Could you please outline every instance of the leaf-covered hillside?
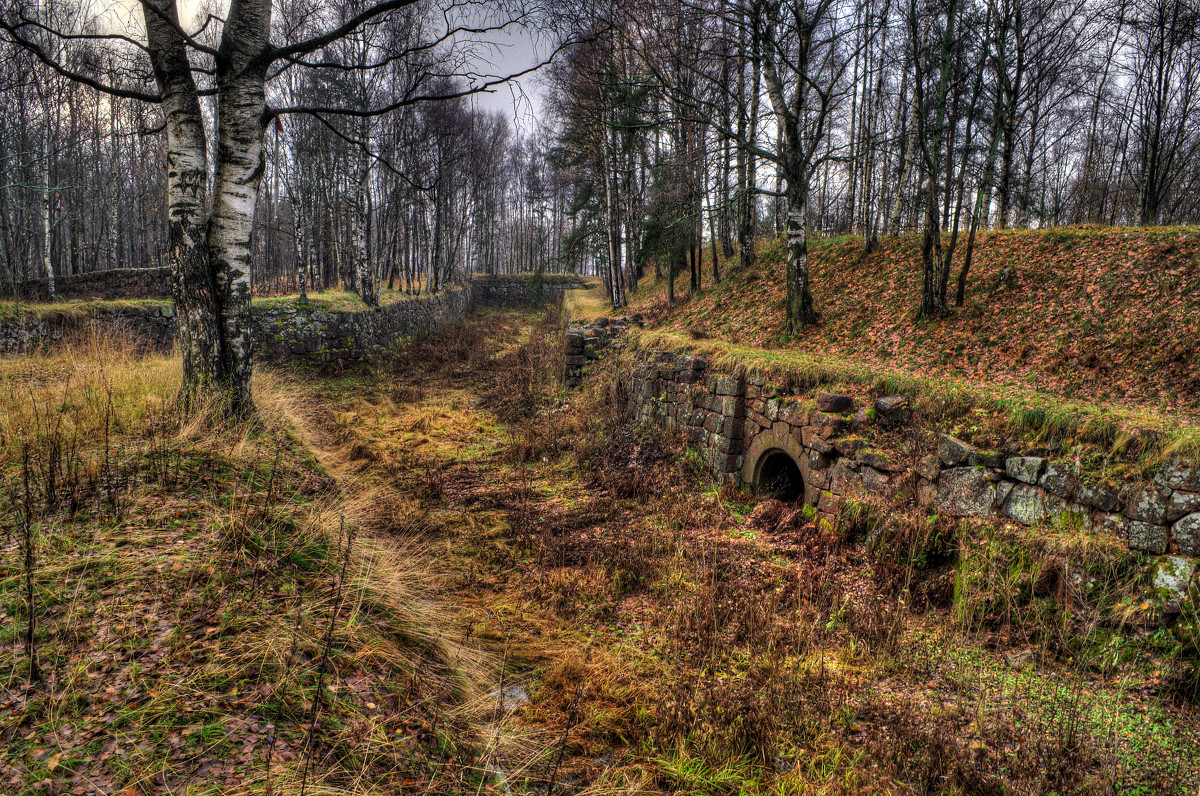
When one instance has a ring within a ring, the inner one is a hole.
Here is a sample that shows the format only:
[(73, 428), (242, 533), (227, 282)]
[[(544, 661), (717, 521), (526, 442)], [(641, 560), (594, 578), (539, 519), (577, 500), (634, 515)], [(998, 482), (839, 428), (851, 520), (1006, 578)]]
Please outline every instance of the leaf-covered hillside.
[[(854, 360), (884, 371), (1012, 385), (1080, 399), (1100, 399), (1163, 412), (1200, 414), (1200, 237), (1198, 228), (1073, 228), (984, 233), (976, 248), (964, 305), (943, 321), (915, 321), (920, 295), (920, 253), (918, 236), (882, 240), (874, 253), (864, 254), (860, 237), (847, 237), (811, 243), (813, 286), (821, 322), (799, 339), (783, 339), (785, 252), (779, 240), (761, 242), (757, 267), (738, 271), (731, 260), (723, 269), (726, 280), (714, 286), (707, 265), (703, 292), (661, 320), (660, 326), (699, 338), (718, 338), (746, 345), (787, 349)], [(635, 303), (656, 312), (665, 310), (665, 284), (647, 285)], [(677, 275), (677, 295), (687, 296), (687, 275)], [(1015, 283), (1000, 284), (1004, 267), (1015, 270)], [(951, 294), (963, 256), (960, 245), (951, 279)]]

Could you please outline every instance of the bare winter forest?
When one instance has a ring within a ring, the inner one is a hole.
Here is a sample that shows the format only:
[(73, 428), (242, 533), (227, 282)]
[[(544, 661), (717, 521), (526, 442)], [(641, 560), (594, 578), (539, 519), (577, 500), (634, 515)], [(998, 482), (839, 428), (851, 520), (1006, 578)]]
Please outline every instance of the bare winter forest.
[[(1200, 210), (1200, 60), (1196, 6), (1185, 2), (1070, 1), (672, 2), (345, 3), (284, 2), (231, 7), (201, 3), (136, 4), (10, 1), (5, 5), (0, 130), (0, 233), (6, 285), (49, 275), (166, 265), (171, 244), (172, 168), (186, 144), (202, 160), (205, 195), (219, 196), (228, 158), (236, 158), (247, 189), (245, 246), (254, 245), (254, 291), (266, 294), (343, 284), (372, 296), (372, 281), (433, 288), (464, 273), (547, 269), (604, 273), (618, 305), (650, 259), (712, 240), (727, 257), (765, 231), (784, 232), (791, 217), (811, 235), (861, 234), (865, 243), (906, 230), (930, 229), (932, 272), (968, 262), (978, 229), (1076, 224), (1137, 225), (1194, 223)], [(506, 103), (480, 104), (474, 92), (504, 91), (503, 78), (540, 67), (520, 82), (529, 99), (517, 115)], [(228, 80), (252, 82), (244, 120), (227, 119), (218, 98)], [(930, 287), (930, 310), (942, 305), (944, 274)], [(196, 120), (173, 130), (170, 114), (187, 112)], [(810, 310), (800, 295), (794, 321), (804, 323)]]

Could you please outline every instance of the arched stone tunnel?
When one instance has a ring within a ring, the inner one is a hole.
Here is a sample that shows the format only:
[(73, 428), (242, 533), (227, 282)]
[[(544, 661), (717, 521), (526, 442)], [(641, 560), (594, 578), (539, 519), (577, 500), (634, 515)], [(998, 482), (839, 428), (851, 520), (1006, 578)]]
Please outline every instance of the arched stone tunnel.
[(764, 453), (759, 466), (759, 474), (755, 484), (762, 491), (784, 502), (793, 502), (804, 495), (804, 483), (798, 465), (788, 453), (778, 449), (772, 449)]
[(792, 502), (805, 497), (806, 480), (804, 474), (806, 459), (804, 449), (786, 427), (767, 429), (755, 436), (745, 454), (741, 480), (783, 501)]

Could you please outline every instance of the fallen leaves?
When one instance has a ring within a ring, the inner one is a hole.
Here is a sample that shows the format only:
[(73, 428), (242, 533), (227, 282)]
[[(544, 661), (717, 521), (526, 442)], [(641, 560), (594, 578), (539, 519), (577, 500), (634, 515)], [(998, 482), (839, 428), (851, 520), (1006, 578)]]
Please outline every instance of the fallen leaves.
[[(1039, 390), (1077, 399), (1111, 400), (1130, 407), (1200, 416), (1200, 283), (1200, 234), (1193, 230), (1069, 228), (984, 234), (976, 248), (965, 306), (943, 321), (914, 323), (920, 288), (919, 245), (913, 236), (881, 241), (877, 251), (864, 259), (855, 237), (811, 242), (812, 281), (821, 322), (798, 339), (781, 340), (785, 288), (783, 250), (775, 241), (761, 242), (757, 274), (726, 267), (727, 281), (711, 286), (673, 310), (658, 326), (684, 333), (690, 330), (738, 344), (836, 356), (888, 370), (901, 369), (923, 377), (961, 376), (984, 383), (1025, 387), (1034, 380)], [(1015, 289), (992, 290), (1002, 267), (1012, 264), (1021, 280)], [(660, 293), (636, 300), (653, 305), (658, 314), (665, 313)], [(1165, 252), (1161, 243), (1167, 234), (1180, 238)], [(1025, 356), (1013, 356), (1024, 345)]]

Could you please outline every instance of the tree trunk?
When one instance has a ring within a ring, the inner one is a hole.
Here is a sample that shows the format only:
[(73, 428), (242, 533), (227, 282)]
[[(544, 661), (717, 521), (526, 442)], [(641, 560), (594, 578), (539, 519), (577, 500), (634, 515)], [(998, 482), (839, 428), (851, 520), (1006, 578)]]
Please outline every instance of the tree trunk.
[[(755, 153), (747, 147), (741, 145), (738, 149), (738, 238), (739, 262), (742, 269), (751, 269), (755, 262), (755, 239), (757, 219), (757, 170)], [(761, 76), (761, 60), (756, 54), (751, 60), (751, 76), (746, 80), (744, 62), (739, 69), (739, 112), (738, 133), (751, 143), (756, 143), (758, 135), (759, 83)], [(752, 52), (757, 52), (757, 41), (750, 44)], [(751, 39), (758, 38), (756, 32)]]
[(993, 115), (993, 123), (990, 138), (990, 144), (983, 177), (981, 183), (977, 189), (963, 262), (957, 281), (955, 300), (955, 306), (962, 307), (965, 300), (965, 290), (973, 255), (978, 227), (991, 195), (991, 187), (994, 180), (995, 163), (999, 142), (999, 132), (1001, 101), (997, 95)]
[[(919, 117), (918, 134), (922, 142), (923, 162), (927, 169), (925, 224), (922, 246), (923, 282), (921, 317), (941, 317), (948, 311), (947, 288), (949, 263), (943, 258), (938, 188), (938, 180), (941, 173), (947, 102), (957, 6), (956, 0), (951, 0), (947, 10), (946, 24), (940, 50), (938, 81), (934, 123), (929, 137), (924, 133), (925, 119), (923, 112)], [(914, 94), (917, 108), (923, 105), (923, 79), (919, 57), (913, 61), (917, 69), (914, 80)]]
[(156, 81), (160, 90), (167, 137), (168, 262), (172, 269), (172, 288), (182, 362), (182, 397), (186, 404), (196, 398), (199, 391), (221, 389), (225, 382), (218, 309), (207, 243), (207, 150), (202, 113), (182, 38), (164, 16), (177, 23), (176, 6), (171, 0), (150, 0), (143, 9)]
[(785, 332), (790, 335), (799, 335), (806, 326), (814, 323), (818, 320), (809, 283), (809, 269), (806, 226), (807, 216), (808, 187), (803, 175), (789, 175), (787, 193), (787, 288)]
[(606, 129), (601, 133), (604, 137), (603, 150), (604, 156), (602, 166), (604, 174), (604, 188), (605, 232), (607, 245), (610, 301), (614, 309), (623, 306), (621, 286), (621, 240), (617, 190), (614, 184), (614, 173), (615, 165), (612, 152), (610, 131)]
[(251, 299), (252, 225), (259, 187), (265, 169), (264, 142), (265, 82), (271, 3), (257, 0), (250, 2), (233, 2), (222, 40), (217, 72), (219, 110), (217, 127), (219, 160), (216, 165), (213, 203), (208, 232), (208, 245), (218, 299), (222, 331), (221, 352), (231, 409), (236, 415), (252, 411), (251, 386), (252, 366)]
[(300, 186), (298, 184), (289, 189), (295, 232), (296, 249), (295, 253), (296, 261), (295, 269), (299, 295), (298, 301), (302, 304), (307, 303), (307, 280), (312, 246), (306, 231), (309, 220), (304, 210), (304, 203), (302, 198), (298, 196)]
[(43, 231), (43, 246), (42, 250), (43, 268), (47, 281), (47, 291), (50, 298), (54, 299), (56, 295), (55, 282), (52, 259), (52, 204), (50, 181), (50, 141), (51, 131), (48, 116), (43, 121), (45, 127), (42, 138), (42, 157), (41, 161), (42, 193), (41, 211)]
[[(889, 227), (889, 235), (894, 238), (899, 236), (900, 232), (904, 187), (908, 181), (915, 152), (917, 131), (916, 126), (917, 115), (920, 111), (917, 103), (913, 103), (912, 114), (913, 123), (905, 136), (905, 145), (898, 164), (894, 198)], [(902, 77), (900, 100), (897, 111), (898, 121), (903, 125), (906, 99), (905, 84), (908, 79), (908, 70), (906, 69)]]
[[(370, 307), (379, 307), (377, 269), (372, 267), (368, 244), (370, 208), (369, 191), (370, 159), (364, 149), (360, 154), (357, 172), (354, 208), (353, 231), (353, 248), (360, 296), (364, 304)], [(364, 139), (362, 146), (367, 146)]]

